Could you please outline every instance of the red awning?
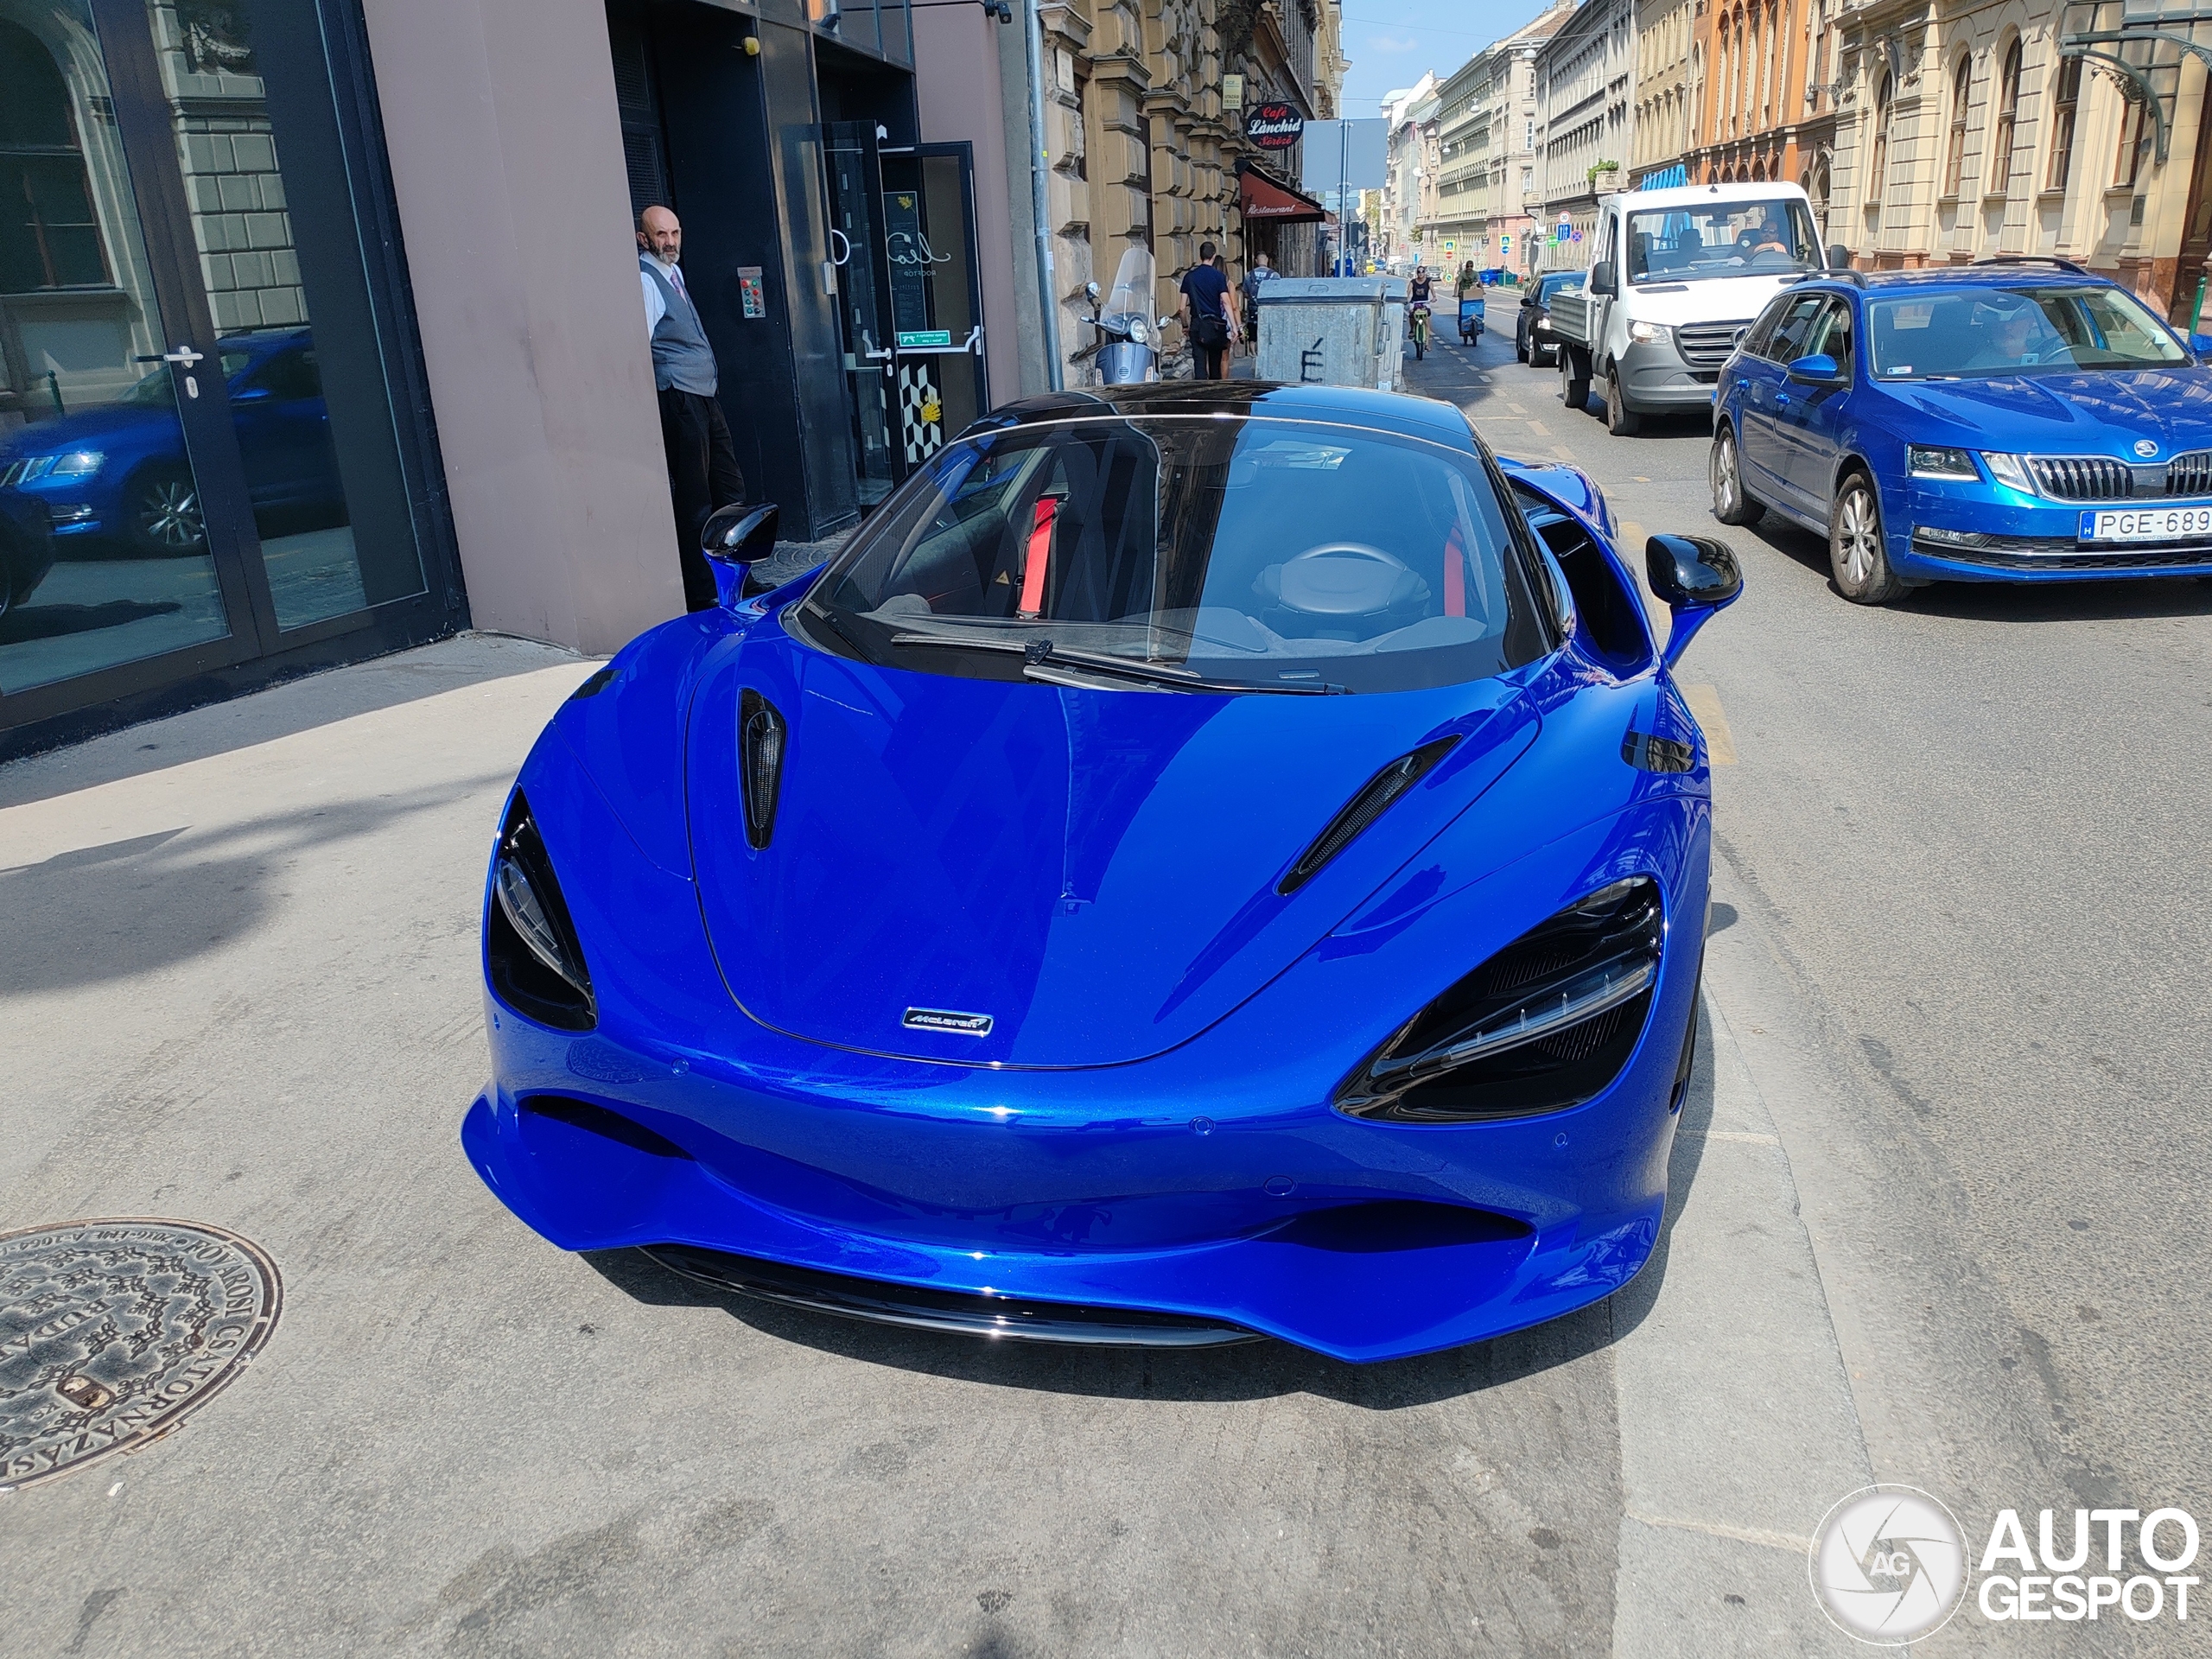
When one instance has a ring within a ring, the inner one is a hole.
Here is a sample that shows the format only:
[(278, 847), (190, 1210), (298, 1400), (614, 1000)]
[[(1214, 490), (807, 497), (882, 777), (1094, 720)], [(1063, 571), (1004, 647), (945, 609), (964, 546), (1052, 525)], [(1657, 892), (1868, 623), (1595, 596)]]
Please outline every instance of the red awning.
[(1313, 222), (1334, 224), (1334, 218), (1319, 203), (1248, 161), (1239, 166), (1240, 208), (1245, 219), (1276, 222)]

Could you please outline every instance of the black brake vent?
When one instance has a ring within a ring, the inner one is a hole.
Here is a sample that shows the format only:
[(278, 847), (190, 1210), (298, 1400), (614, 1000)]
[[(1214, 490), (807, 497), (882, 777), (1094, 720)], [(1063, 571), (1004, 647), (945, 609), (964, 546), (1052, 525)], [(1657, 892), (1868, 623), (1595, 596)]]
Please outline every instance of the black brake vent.
[(1432, 741), (1386, 766), (1368, 781), (1338, 812), (1279, 881), (1276, 891), (1285, 897), (1300, 888), (1377, 819), (1382, 813), (1432, 769), (1462, 740), (1457, 734)]

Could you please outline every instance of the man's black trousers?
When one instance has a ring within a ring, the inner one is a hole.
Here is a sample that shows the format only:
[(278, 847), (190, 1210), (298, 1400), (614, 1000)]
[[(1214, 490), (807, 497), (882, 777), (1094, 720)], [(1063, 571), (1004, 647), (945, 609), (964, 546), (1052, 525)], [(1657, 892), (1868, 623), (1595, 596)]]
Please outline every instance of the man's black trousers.
[(734, 455), (730, 433), (716, 397), (671, 389), (658, 391), (659, 409), (679, 544), (679, 556), (688, 608), (693, 611), (710, 608), (718, 601), (711, 569), (700, 548), (700, 536), (708, 518), (718, 508), (744, 501), (745, 480)]

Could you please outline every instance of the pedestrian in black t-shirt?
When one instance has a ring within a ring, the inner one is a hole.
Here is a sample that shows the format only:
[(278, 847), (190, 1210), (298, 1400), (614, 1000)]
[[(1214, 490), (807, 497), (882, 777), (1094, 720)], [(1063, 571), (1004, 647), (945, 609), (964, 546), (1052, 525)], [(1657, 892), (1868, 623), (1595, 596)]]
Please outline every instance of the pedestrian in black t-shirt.
[(1224, 273), (1212, 264), (1217, 249), (1208, 241), (1199, 247), (1199, 263), (1186, 271), (1180, 282), (1182, 321), (1192, 345), (1193, 378), (1218, 379), (1225, 378), (1225, 359), (1231, 335), (1225, 302), (1229, 285)]

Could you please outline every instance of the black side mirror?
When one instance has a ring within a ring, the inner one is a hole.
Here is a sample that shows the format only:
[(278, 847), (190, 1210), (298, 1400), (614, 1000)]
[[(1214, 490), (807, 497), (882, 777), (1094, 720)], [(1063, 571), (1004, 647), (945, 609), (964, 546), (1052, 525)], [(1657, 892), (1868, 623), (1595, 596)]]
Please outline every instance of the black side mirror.
[(1592, 266), (1587, 285), (1592, 293), (1610, 296), (1618, 294), (1616, 263), (1611, 260), (1600, 260)]
[(719, 509), (709, 517), (702, 532), (701, 549), (710, 563), (721, 603), (728, 608), (743, 599), (749, 567), (770, 558), (775, 547), (780, 510), (775, 503), (753, 506), (732, 505)]
[(1743, 579), (1736, 556), (1727, 544), (1712, 537), (1654, 534), (1647, 541), (1647, 580), (1653, 593), (1673, 610), (1674, 620), (1664, 653), (1664, 662), (1671, 669), (1703, 622), (1740, 596)]
[(1843, 270), (1851, 269), (1852, 256), (1849, 249), (1840, 243), (1830, 245), (1827, 251), (1827, 260), (1828, 270)]

